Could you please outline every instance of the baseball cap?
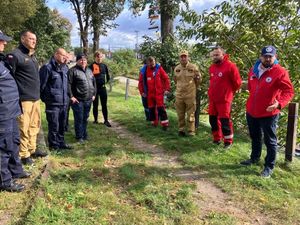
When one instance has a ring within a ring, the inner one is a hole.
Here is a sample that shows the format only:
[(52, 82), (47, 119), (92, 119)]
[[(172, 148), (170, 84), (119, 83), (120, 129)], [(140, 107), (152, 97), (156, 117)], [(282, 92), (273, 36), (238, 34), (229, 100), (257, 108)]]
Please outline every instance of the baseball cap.
[(179, 55), (180, 56), (184, 55), (188, 56), (188, 51), (184, 50), (182, 50)]
[(77, 53), (76, 60), (77, 61), (83, 59), (81, 58), (86, 58), (86, 55), (83, 53), (79, 53), (78, 55)]
[(268, 45), (270, 46), (264, 46), (266, 47), (262, 48), (261, 53), (261, 55), (265, 56), (263, 55), (275, 56), (276, 54), (276, 48), (274, 46)]
[(0, 30), (0, 40), (7, 41), (11, 41), (12, 39), (12, 38), (6, 35)]

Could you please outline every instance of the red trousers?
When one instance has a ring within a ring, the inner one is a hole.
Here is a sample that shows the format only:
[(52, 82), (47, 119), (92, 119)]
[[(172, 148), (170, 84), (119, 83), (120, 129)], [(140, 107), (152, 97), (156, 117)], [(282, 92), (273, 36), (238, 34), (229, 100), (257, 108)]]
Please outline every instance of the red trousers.
[(154, 126), (156, 126), (158, 125), (158, 121), (160, 120), (161, 126), (167, 127), (169, 124), (167, 113), (164, 104), (164, 96), (151, 96), (151, 95), (147, 97), (149, 112), (149, 118), (151, 122)]

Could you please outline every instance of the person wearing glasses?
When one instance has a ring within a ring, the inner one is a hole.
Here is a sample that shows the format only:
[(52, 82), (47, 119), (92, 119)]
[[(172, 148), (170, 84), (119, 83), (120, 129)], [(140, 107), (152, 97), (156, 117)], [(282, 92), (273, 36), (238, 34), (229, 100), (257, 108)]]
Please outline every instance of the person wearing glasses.
[(98, 121), (98, 112), (99, 98), (100, 96), (100, 100), (101, 104), (104, 123), (107, 127), (111, 127), (111, 125), (108, 120), (107, 99), (107, 92), (105, 84), (109, 82), (110, 78), (108, 69), (107, 65), (103, 63), (103, 58), (104, 60), (105, 56), (101, 51), (96, 51), (94, 55), (94, 62), (88, 67), (91, 69), (96, 80), (97, 91), (96, 94), (95, 99), (93, 103), (93, 109), (94, 123), (96, 124), (100, 123)]
[(88, 138), (87, 127), (88, 119), (91, 107), (92, 101), (94, 101), (96, 93), (96, 84), (94, 76), (92, 72), (87, 65), (87, 57), (84, 53), (79, 53), (76, 57), (76, 65), (68, 71), (68, 85), (69, 95), (71, 102), (71, 107), (73, 111), (75, 127), (75, 132), (76, 138), (80, 144), (85, 142)]

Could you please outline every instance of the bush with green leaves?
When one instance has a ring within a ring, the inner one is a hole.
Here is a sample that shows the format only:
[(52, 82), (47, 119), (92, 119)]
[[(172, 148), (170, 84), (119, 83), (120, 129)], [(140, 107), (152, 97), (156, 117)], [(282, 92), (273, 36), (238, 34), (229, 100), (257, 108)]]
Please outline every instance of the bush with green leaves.
[(105, 62), (108, 66), (110, 71), (113, 76), (123, 76), (130, 77), (136, 79), (138, 79), (139, 74), (139, 70), (142, 65), (141, 60), (136, 59), (136, 55), (133, 49), (122, 49), (112, 53), (112, 59), (106, 59)]

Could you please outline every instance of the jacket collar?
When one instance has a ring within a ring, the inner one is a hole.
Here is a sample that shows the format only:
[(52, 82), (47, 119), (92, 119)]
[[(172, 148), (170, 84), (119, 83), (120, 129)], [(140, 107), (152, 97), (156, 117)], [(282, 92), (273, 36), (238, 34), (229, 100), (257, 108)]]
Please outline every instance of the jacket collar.
[[(261, 63), (261, 61), (259, 58), (254, 65), (253, 68), (253, 72), (257, 78), (258, 76), (259, 78), (259, 69), (258, 69)], [(279, 62), (276, 58), (274, 62), (274, 63), (268, 70), (272, 69), (275, 65), (279, 64)]]
[(0, 61), (4, 61), (6, 57), (4, 53), (0, 52)]
[(22, 51), (21, 52), (27, 55), (29, 55), (30, 51), (29, 49), (25, 47), (21, 42), (18, 48)]

